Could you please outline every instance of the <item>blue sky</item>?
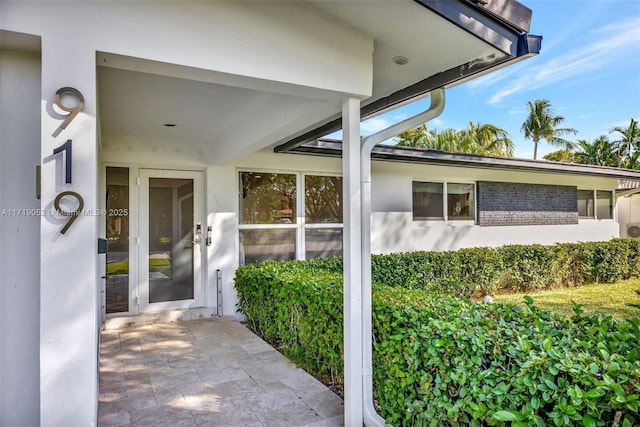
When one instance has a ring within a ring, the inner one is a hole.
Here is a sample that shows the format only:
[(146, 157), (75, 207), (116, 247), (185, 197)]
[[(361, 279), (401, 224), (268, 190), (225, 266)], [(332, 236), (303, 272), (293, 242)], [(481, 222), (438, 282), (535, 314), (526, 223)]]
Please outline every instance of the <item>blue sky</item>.
[[(593, 139), (608, 132), (613, 126), (626, 126), (631, 118), (640, 119), (640, 0), (520, 0), (534, 11), (530, 33), (543, 36), (541, 54), (517, 64), (447, 90), (447, 103), (443, 115), (426, 124), (429, 129), (460, 128), (467, 127), (469, 121), (493, 124), (509, 131), (516, 146), (515, 157), (533, 158), (533, 143), (523, 137), (520, 128), (527, 115), (526, 102), (538, 99), (549, 99), (556, 113), (566, 118), (562, 126), (578, 129), (579, 133), (569, 139)], [(414, 114), (429, 106), (426, 99), (363, 122), (361, 134), (367, 135)], [(542, 141), (539, 148), (539, 158), (556, 148)]]

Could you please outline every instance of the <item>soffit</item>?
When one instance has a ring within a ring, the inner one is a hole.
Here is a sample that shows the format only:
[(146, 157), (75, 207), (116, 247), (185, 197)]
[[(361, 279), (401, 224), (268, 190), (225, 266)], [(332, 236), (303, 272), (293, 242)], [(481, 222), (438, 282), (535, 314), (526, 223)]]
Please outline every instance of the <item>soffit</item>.
[[(98, 53), (98, 92), (101, 132), (111, 137), (102, 141), (115, 141), (121, 136), (134, 136), (147, 150), (161, 150), (181, 145), (190, 150), (195, 160), (215, 164), (226, 164), (249, 153), (268, 147), (272, 147), (339, 117), (344, 94), (316, 88), (290, 85), (176, 65), (106, 53)], [(500, 50), (418, 3), (407, 0), (387, 1), (306, 1), (309, 10), (363, 33), (374, 40), (373, 67), (373, 96), (363, 101), (363, 105), (369, 105), (430, 76), (438, 75), (464, 64), (467, 68), (478, 62), (506, 55)], [(409, 63), (401, 67), (392, 61), (397, 55), (409, 58)], [(334, 71), (344, 64), (326, 63)], [(301, 60), (315, 52), (302, 52)], [(164, 123), (176, 123), (175, 127), (164, 127)]]
[[(373, 38), (374, 42), (373, 67), (373, 96), (363, 103), (367, 104), (377, 98), (388, 95), (415, 83), (425, 78), (472, 61), (502, 55), (503, 53), (416, 2), (403, 0), (391, 1), (344, 1), (340, 2), (310, 1), (310, 5), (336, 20), (340, 21)], [(392, 59), (397, 56), (404, 56), (410, 61), (405, 65), (397, 65)]]

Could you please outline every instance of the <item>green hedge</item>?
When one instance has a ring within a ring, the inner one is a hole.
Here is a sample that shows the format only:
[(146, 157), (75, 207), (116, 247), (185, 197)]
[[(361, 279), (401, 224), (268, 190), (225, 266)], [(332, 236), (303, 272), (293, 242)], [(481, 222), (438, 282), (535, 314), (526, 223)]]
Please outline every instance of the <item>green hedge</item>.
[[(549, 245), (510, 245), (497, 248), (471, 248), (445, 252), (418, 252), (372, 256), (372, 279), (374, 283), (411, 289), (422, 289), (435, 292), (467, 297), (475, 293), (490, 294), (502, 288), (517, 291), (530, 291), (562, 286), (573, 286), (591, 283), (612, 283), (621, 279), (640, 276), (640, 241), (632, 239), (615, 239), (608, 242), (596, 242)], [(335, 272), (342, 271), (338, 261), (334, 259), (329, 262)]]
[[(420, 426), (463, 425), (501, 425), (510, 420), (514, 426), (545, 425), (574, 425), (597, 426), (610, 425), (617, 410), (623, 413), (626, 427), (639, 419), (640, 377), (640, 321), (616, 322), (610, 318), (584, 317), (580, 314), (570, 318), (555, 316), (527, 304), (525, 308), (509, 305), (485, 305), (450, 296), (430, 296), (426, 291), (376, 285), (373, 301), (374, 331), (374, 396), (384, 417), (394, 425)], [(343, 355), (342, 306), (342, 276), (337, 271), (338, 259), (326, 261), (267, 263), (239, 267), (235, 278), (240, 310), (246, 314), (248, 325), (293, 360), (318, 377), (339, 387), (342, 383)]]
[[(475, 293), (489, 294), (502, 289), (517, 291), (532, 291), (562, 286), (575, 286), (593, 283), (612, 283), (621, 279), (640, 277), (640, 239), (615, 239), (607, 242), (592, 242), (549, 245), (509, 245), (496, 248), (470, 248), (444, 252), (417, 252), (372, 256), (372, 280), (374, 284), (411, 289), (422, 289), (426, 291), (469, 297)], [(340, 257), (311, 259), (294, 268), (310, 272), (341, 273), (343, 265)]]

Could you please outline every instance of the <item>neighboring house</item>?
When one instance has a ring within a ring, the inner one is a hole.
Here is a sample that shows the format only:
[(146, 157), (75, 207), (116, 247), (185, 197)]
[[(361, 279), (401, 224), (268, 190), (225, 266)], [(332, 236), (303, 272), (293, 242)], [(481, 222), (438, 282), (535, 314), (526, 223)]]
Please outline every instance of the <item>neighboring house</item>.
[[(451, 87), (539, 53), (541, 37), (528, 34), (532, 11), (513, 0), (459, 0), (242, 2), (238, 1), (87, 2), (0, 1), (0, 424), (86, 426), (97, 423), (99, 331), (106, 317), (180, 309), (210, 315), (236, 313), (233, 274), (239, 264), (270, 258), (287, 259), (344, 253), (350, 261), (346, 271), (345, 341), (345, 425), (362, 425), (363, 334), (354, 304), (359, 301), (362, 221), (360, 211), (360, 119), (374, 115)], [(616, 236), (614, 192), (616, 179), (638, 179), (631, 172), (379, 147), (374, 150), (372, 235), (373, 252), (425, 249), (444, 250), (467, 246), (602, 239)], [(344, 145), (318, 139), (343, 127)], [(342, 151), (344, 159), (331, 158)]]
[(640, 238), (640, 181), (636, 180), (620, 180), (616, 188), (616, 199), (620, 237), (636, 238)]

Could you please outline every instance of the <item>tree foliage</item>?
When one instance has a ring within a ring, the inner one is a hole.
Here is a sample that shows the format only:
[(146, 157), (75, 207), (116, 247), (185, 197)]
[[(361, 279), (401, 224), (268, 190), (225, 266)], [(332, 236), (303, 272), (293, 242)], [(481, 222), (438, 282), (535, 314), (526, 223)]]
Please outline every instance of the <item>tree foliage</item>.
[(400, 147), (421, 148), (451, 152), (512, 157), (514, 150), (514, 144), (507, 131), (491, 124), (483, 124), (470, 122), (468, 128), (462, 130), (448, 129), (440, 131), (427, 129), (425, 124), (401, 133), (395, 140)]
[(568, 149), (573, 148), (573, 143), (560, 137), (569, 134), (576, 134), (577, 130), (570, 128), (560, 128), (559, 126), (566, 118), (555, 114), (551, 107), (551, 103), (547, 100), (541, 99), (532, 102), (528, 100), (527, 104), (529, 111), (529, 115), (523, 124), (521, 129), (526, 139), (531, 139), (534, 143), (534, 161), (537, 157), (538, 144), (543, 138), (550, 144)]
[(625, 127), (618, 126), (611, 129), (610, 134), (615, 134), (618, 138), (611, 141), (607, 135), (602, 135), (592, 141), (583, 140), (583, 139), (577, 141), (574, 157), (575, 163), (614, 167), (640, 170), (640, 128), (637, 120), (631, 118), (629, 126)]
[(543, 156), (544, 160), (553, 161), (567, 163), (573, 163), (575, 154), (573, 151), (565, 149), (561, 149), (556, 151), (551, 152)]

